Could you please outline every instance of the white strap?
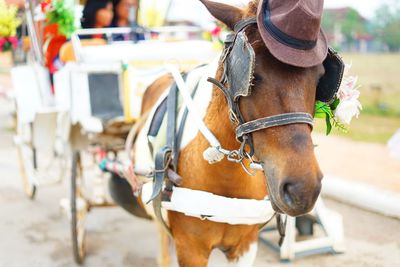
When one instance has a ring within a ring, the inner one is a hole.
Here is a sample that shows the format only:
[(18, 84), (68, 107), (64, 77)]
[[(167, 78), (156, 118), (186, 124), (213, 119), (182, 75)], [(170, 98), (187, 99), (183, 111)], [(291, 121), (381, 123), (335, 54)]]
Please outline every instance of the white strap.
[(218, 140), (207, 127), (198, 113), (196, 109), (196, 105), (193, 100), (191, 96), (184, 80), (181, 74), (178, 69), (174, 66), (166, 63), (165, 67), (172, 75), (183, 98), (184, 103), (191, 115), (195, 120), (195, 122), (199, 130), (207, 140), (211, 146), (216, 148), (220, 148), (222, 146)]
[(230, 198), (213, 194), (208, 192), (178, 187), (174, 187), (170, 202), (162, 202), (162, 207), (168, 210), (183, 213), (188, 216), (204, 219), (216, 222), (227, 223), (233, 225), (251, 225), (264, 223), (271, 219), (274, 215), (274, 211), (269, 200), (267, 199), (262, 200), (246, 199)]

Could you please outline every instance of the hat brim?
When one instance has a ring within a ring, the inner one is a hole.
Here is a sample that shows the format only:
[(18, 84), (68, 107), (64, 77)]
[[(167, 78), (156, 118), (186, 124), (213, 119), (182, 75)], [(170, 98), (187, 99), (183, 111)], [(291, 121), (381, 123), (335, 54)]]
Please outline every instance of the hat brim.
[(264, 12), (262, 12), (264, 0), (261, 0), (258, 8), (257, 21), (259, 31), (264, 42), (266, 46), (269, 50), (272, 55), (280, 61), (287, 64), (299, 67), (310, 67), (322, 64), (327, 55), (328, 51), (328, 44), (327, 39), (322, 29), (320, 30), (316, 44), (314, 48), (306, 50), (300, 49), (296, 49), (282, 43), (271, 35), (268, 30), (264, 26)]

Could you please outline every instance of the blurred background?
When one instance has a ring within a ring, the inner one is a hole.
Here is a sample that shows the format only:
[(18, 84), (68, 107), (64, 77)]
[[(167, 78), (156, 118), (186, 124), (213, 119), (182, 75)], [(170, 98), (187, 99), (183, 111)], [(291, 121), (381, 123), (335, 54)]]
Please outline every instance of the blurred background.
[[(340, 213), (343, 217), (347, 251), (340, 255), (319, 255), (297, 259), (288, 265), (282, 265), (277, 254), (265, 247), (260, 248), (256, 266), (400, 266), (400, 66), (400, 0), (325, 0), (325, 8), (322, 25), (330, 44), (351, 68), (348, 75), (357, 77), (357, 87), (361, 93), (360, 98), (363, 108), (359, 117), (353, 119), (347, 132), (335, 129), (326, 137), (326, 126), (324, 120), (318, 121), (313, 135), (318, 159), (325, 175), (323, 193), (328, 207)], [(58, 200), (68, 194), (64, 183), (43, 189), (34, 201), (30, 202), (24, 195), (20, 180), (19, 169), (13, 137), (15, 133), (15, 92), (9, 71), (15, 66), (26, 60), (26, 51), (31, 48), (24, 28), (20, 27), (14, 34), (4, 33), (2, 26), (11, 24), (14, 17), (23, 21), (24, 0), (0, 0), (0, 41), (0, 232), (4, 236), (0, 242), (0, 266), (75, 266), (72, 260), (67, 218), (59, 212)], [(90, 239), (87, 266), (156, 266), (157, 248), (156, 229), (116, 209), (94, 211), (87, 223)], [(140, 0), (140, 9), (134, 22), (146, 27), (171, 25), (196, 26), (202, 31), (197, 37), (211, 41), (215, 50), (221, 49), (221, 43), (227, 31), (212, 18), (205, 8), (197, 0)], [(73, 10), (74, 20), (68, 24), (72, 32), (81, 27), (80, 19), (85, 1), (62, 1)], [(56, 54), (51, 53), (48, 45), (40, 48), (48, 62), (42, 63), (53, 73), (60, 67)], [(225, 3), (244, 7), (247, 0), (219, 0)], [(16, 6), (16, 12), (5, 13), (6, 6)], [(62, 44), (70, 40), (67, 33), (62, 39)], [(133, 241), (126, 236), (139, 236)], [(185, 34), (183, 38), (194, 38)], [(149, 241), (148, 235), (156, 241)], [(39, 5), (41, 1), (31, 1)]]

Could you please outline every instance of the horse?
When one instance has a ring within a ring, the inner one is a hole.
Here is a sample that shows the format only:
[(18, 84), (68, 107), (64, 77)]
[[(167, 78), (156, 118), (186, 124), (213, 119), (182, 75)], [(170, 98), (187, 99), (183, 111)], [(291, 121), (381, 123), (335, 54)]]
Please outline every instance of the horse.
[[(242, 165), (225, 159), (215, 164), (211, 164), (203, 159), (203, 153), (209, 146), (205, 137), (198, 131), (181, 145), (176, 172), (182, 179), (178, 187), (208, 192), (229, 198), (263, 200), (268, 195), (274, 211), (292, 216), (299, 216), (311, 211), (321, 191), (321, 181), (323, 176), (315, 156), (310, 124), (301, 122), (258, 129), (249, 133), (252, 142), (244, 142), (244, 147), (253, 149), (253, 157), (244, 157), (242, 164), (248, 166), (253, 158), (260, 162), (263, 170), (250, 177)], [(250, 85), (252, 93), (241, 97), (237, 107), (244, 122), (248, 122), (281, 114), (301, 113), (314, 114), (318, 82), (325, 72), (323, 64), (311, 67), (303, 68), (292, 66), (279, 61), (269, 51), (265, 45), (255, 24), (251, 23), (242, 28), (255, 54), (254, 77)], [(174, 241), (179, 266), (202, 267), (207, 266), (212, 249), (220, 249), (229, 261), (236, 262), (238, 266), (252, 266), (256, 256), (258, 235), (260, 225), (254, 225), (219, 223), (190, 216), (174, 211), (167, 211), (168, 225)], [(220, 89), (221, 84), (215, 83), (210, 88), (210, 99), (202, 99), (207, 102), (204, 117), (205, 125), (218, 139), (223, 147), (232, 150), (239, 150), (241, 145), (235, 132), (237, 124), (226, 96)], [(201, 0), (210, 13), (232, 30), (240, 23), (256, 16), (257, 8), (260, 0), (253, 0), (243, 9), (225, 4), (205, 0)], [(173, 82), (172, 76), (166, 75), (153, 83), (145, 92), (142, 102), (142, 114), (148, 114)], [(216, 81), (220, 81), (225, 71), (224, 63), (220, 60), (213, 75)], [(197, 129), (190, 119), (184, 129)], [(141, 158), (141, 153), (137, 151), (135, 156)], [(206, 90), (200, 85), (198, 91)]]

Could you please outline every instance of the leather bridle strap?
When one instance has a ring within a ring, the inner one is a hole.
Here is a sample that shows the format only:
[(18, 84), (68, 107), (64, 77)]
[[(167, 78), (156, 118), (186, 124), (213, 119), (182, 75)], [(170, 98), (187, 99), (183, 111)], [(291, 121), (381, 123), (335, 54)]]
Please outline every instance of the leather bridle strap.
[(236, 128), (236, 138), (240, 139), (244, 136), (253, 132), (265, 129), (274, 127), (287, 125), (292, 124), (297, 124), (301, 123), (310, 125), (312, 128), (314, 124), (313, 118), (310, 114), (302, 112), (294, 112), (292, 113), (286, 113), (268, 117), (258, 119), (244, 123), (240, 125)]
[(252, 17), (239, 21), (234, 27), (234, 32), (237, 33), (241, 31), (250, 25), (254, 24), (258, 24), (257, 23), (256, 17)]

